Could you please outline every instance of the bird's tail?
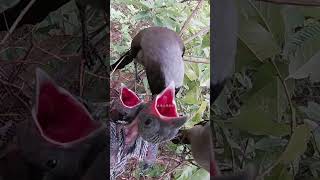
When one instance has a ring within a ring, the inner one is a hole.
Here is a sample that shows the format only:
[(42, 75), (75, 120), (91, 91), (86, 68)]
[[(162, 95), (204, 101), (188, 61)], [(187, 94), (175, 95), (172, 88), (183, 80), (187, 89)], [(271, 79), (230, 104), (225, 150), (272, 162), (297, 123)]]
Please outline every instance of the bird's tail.
[(110, 66), (111, 70), (112, 71), (116, 69), (121, 69), (125, 67), (125, 66), (131, 62), (132, 62), (134, 57), (131, 55), (131, 51), (130, 50), (128, 51), (119, 58), (119, 60), (118, 60), (113, 64)]

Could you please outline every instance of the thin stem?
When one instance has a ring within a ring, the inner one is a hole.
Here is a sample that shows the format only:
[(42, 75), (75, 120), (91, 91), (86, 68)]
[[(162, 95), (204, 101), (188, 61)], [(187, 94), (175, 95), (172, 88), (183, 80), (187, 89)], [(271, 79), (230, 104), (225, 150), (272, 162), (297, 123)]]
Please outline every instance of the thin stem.
[(210, 26), (208, 26), (202, 29), (201, 30), (190, 37), (188, 39), (184, 40), (184, 44), (187, 44), (197, 37), (200, 36), (204, 35), (208, 33), (210, 29)]
[(187, 19), (183, 25), (181, 29), (179, 34), (180, 36), (181, 37), (184, 31), (189, 24), (191, 20), (196, 14), (204, 2), (204, 0), (200, 0), (198, 4), (195, 9), (194, 9), (192, 13)]
[(0, 44), (4, 44), (5, 42), (15, 29), (24, 16), (32, 6), (36, 0), (31, 0), (26, 7), (22, 10), (20, 14), (10, 28), (8, 33), (6, 35), (2, 40)]
[(295, 110), (294, 109), (288, 89), (284, 79), (282, 76), (278, 67), (274, 61), (274, 59), (273, 57), (270, 61), (274, 67), (277, 73), (277, 75), (281, 82), (284, 88), (285, 93), (289, 104), (289, 106), (291, 113), (291, 135), (292, 135), (296, 126)]

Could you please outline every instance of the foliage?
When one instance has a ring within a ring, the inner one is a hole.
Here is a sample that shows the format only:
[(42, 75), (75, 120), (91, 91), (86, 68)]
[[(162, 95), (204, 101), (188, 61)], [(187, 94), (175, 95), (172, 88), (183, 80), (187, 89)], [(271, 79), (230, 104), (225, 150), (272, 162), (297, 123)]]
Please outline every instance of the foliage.
[[(319, 38), (320, 31), (319, 26), (319, 8), (278, 5), (250, 0), (238, 0), (239, 20), (238, 47), (236, 61), (236, 73), (212, 108), (217, 143), (216, 152), (219, 165), (225, 165), (224, 169), (236, 172), (250, 164), (254, 164), (260, 177), (264, 179), (293, 179), (293, 177), (306, 179), (319, 178), (320, 167), (316, 165), (319, 160), (319, 99), (320, 88), (316, 88), (320, 79), (319, 64), (320, 43)], [(306, 94), (308, 88), (313, 96)]]
[[(179, 33), (183, 25), (187, 19), (192, 13), (198, 3), (197, 1), (188, 1), (181, 3), (174, 0), (147, 1), (141, 0), (113, 0), (111, 4), (111, 63), (118, 59), (123, 53), (129, 49), (132, 38), (136, 34), (142, 29), (149, 26), (165, 26)], [(189, 128), (204, 119), (209, 119), (209, 68), (209, 64), (196, 63), (192, 62), (185, 62), (185, 74), (183, 91), (178, 94), (177, 103), (179, 107), (179, 111), (189, 116), (189, 120), (185, 126)], [(210, 41), (210, 37), (208, 32), (207, 34), (196, 37), (186, 45), (186, 49), (185, 56), (190, 57), (194, 57), (204, 59), (209, 63)], [(184, 41), (204, 28), (209, 27), (210, 9), (209, 3), (207, 0), (187, 27), (182, 37)], [(204, 175), (209, 173), (203, 172), (198, 172), (198, 167), (188, 164), (183, 170), (175, 171), (175, 179), (185, 179), (190, 173), (199, 177), (199, 173)], [(127, 67), (124, 71), (134, 73), (133, 65)], [(148, 87), (146, 77), (144, 77), (142, 86)], [(140, 91), (140, 95), (150, 91), (146, 88)], [(179, 147), (171, 149), (174, 151)], [(163, 171), (168, 170), (159, 168)], [(153, 174), (152, 172), (146, 176)]]

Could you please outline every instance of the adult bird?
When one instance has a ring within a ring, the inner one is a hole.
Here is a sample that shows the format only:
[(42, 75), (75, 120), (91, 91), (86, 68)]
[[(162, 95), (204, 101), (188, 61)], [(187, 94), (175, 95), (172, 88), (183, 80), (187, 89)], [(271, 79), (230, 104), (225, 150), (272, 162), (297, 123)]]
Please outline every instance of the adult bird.
[(165, 27), (150, 27), (142, 30), (133, 38), (131, 45), (131, 49), (124, 54), (118, 61), (111, 65), (112, 70), (125, 68), (124, 67), (128, 64), (134, 60), (135, 64), (139, 63), (143, 65), (145, 70), (152, 95), (158, 94), (164, 90), (169, 85), (171, 81), (174, 81), (176, 90), (176, 94), (183, 84), (184, 74), (184, 66), (183, 57), (185, 49), (184, 45), (182, 40), (177, 33)]

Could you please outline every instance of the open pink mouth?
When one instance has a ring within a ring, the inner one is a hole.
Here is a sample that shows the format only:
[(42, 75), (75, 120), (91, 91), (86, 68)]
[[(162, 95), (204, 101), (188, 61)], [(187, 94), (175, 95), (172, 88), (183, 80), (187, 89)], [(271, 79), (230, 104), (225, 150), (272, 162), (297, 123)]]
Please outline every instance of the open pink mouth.
[(155, 107), (157, 112), (162, 116), (169, 117), (178, 117), (178, 115), (176, 106), (175, 101), (175, 97), (174, 86), (173, 88), (169, 86), (160, 94), (156, 97)]
[(132, 107), (137, 105), (141, 103), (142, 102), (135, 93), (126, 87), (123, 86), (121, 89), (121, 93), (120, 98), (123, 104), (128, 107)]
[(49, 81), (43, 81), (39, 86), (38, 102), (36, 114), (37, 118), (38, 125), (44, 135), (49, 138), (60, 143), (64, 143), (74, 141), (86, 136), (94, 130), (98, 128), (99, 124), (91, 119), (91, 117), (85, 108), (74, 98), (68, 93), (62, 91), (56, 87)]

